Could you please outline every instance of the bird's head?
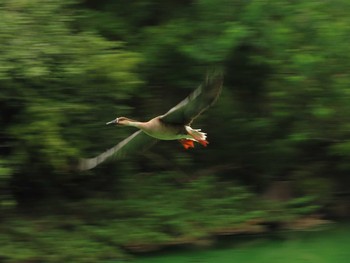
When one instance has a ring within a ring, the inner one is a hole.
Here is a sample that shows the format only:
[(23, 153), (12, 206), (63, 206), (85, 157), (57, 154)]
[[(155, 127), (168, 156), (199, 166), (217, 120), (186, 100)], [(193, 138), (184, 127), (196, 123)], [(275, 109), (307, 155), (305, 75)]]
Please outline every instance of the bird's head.
[(124, 117), (117, 117), (117, 118), (111, 121), (106, 123), (106, 125), (113, 124), (118, 125), (122, 125), (127, 126), (131, 123), (129, 122), (135, 122), (134, 120)]

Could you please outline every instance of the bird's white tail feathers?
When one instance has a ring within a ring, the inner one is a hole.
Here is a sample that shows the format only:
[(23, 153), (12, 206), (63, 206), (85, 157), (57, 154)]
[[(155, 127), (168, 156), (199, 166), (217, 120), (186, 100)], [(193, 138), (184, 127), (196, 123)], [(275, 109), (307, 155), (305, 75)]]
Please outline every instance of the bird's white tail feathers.
[(195, 141), (206, 141), (207, 136), (206, 133), (202, 132), (201, 133), (201, 129), (193, 129), (189, 126), (185, 126), (185, 128), (189, 135), (191, 135)]

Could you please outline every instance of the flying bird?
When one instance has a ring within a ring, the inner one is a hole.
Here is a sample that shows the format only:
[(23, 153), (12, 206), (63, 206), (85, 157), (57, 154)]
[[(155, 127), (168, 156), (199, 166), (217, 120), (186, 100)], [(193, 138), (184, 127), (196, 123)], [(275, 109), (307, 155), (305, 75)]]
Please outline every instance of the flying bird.
[(140, 129), (116, 145), (108, 150), (93, 158), (81, 159), (79, 163), (79, 170), (88, 170), (95, 167), (113, 155), (119, 155), (142, 151), (151, 146), (158, 140), (179, 140), (185, 149), (193, 148), (195, 142), (200, 144), (206, 147), (208, 143), (206, 134), (199, 129), (193, 129), (191, 125), (194, 119), (200, 115), (216, 101), (222, 89), (223, 79), (222, 73), (215, 71), (207, 75), (203, 83), (186, 98), (166, 113), (156, 117), (146, 122), (138, 121), (124, 117), (118, 117), (111, 121), (106, 123), (108, 125), (113, 124), (119, 126), (131, 126)]

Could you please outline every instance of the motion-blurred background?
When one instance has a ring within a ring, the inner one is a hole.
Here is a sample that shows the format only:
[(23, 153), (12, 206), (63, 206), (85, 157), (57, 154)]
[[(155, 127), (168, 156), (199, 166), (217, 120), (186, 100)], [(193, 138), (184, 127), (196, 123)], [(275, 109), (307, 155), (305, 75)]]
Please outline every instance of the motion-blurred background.
[[(136, 0), (0, 0), (0, 261), (12, 263), (25, 262), (107, 262), (130, 257), (130, 253), (158, 250), (162, 248), (183, 245), (210, 246), (218, 236), (263, 233), (267, 235), (283, 230), (302, 229), (323, 223), (327, 220), (339, 221), (349, 219), (350, 169), (350, 2), (346, 0), (293, 1), (287, 0)], [(219, 66), (225, 73), (223, 92), (218, 102), (193, 124), (193, 128), (201, 128), (208, 133), (209, 146), (186, 151), (175, 141), (160, 142), (146, 152), (105, 163), (88, 172), (75, 172), (74, 165), (79, 158), (95, 156), (132, 134), (135, 129), (105, 126), (105, 122), (121, 115), (143, 121), (165, 112), (181, 100), (200, 84), (207, 69)]]

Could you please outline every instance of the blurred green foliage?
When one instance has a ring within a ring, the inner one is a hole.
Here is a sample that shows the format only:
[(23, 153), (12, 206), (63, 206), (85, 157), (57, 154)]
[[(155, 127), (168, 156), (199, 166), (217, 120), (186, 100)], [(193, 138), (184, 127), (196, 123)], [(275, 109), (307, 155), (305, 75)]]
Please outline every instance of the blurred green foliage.
[(222, 231), (233, 231), (249, 225), (246, 221), (260, 220), (287, 221), (303, 214), (307, 214), (318, 209), (310, 206), (310, 198), (300, 198), (287, 203), (267, 202), (260, 200), (246, 188), (216, 179), (212, 176), (206, 176), (190, 182), (178, 182), (179, 174), (172, 172), (165, 172), (158, 174), (138, 174), (131, 177), (127, 175), (121, 176), (121, 182), (123, 189), (118, 200), (101, 196), (57, 205), (43, 211), (41, 207), (31, 207), (30, 211), (5, 220), (0, 228), (1, 237), (0, 244), (2, 248), (0, 255), (6, 262), (21, 262), (26, 260), (50, 262), (103, 262), (109, 260), (127, 259), (131, 257), (124, 251), (145, 251), (166, 246), (180, 244), (200, 244), (201, 240), (209, 240), (216, 233)]
[[(5, 249), (0, 256), (13, 263), (45, 258), (45, 262), (80, 262), (93, 262), (117, 258), (122, 254), (117, 248), (139, 243), (170, 243), (181, 237), (190, 240), (207, 236), (218, 228), (234, 226), (256, 218), (273, 221), (285, 221), (332, 205), (348, 193), (350, 167), (348, 160), (350, 154), (349, 133), (350, 36), (349, 17), (350, 4), (345, 0), (328, 1), (212, 0), (121, 1), (77, 0), (3, 0), (0, 4), (0, 170), (0, 210), (3, 220), (9, 227), (2, 227), (0, 241)], [(112, 160), (89, 172), (77, 173), (72, 169), (78, 158), (94, 156), (127, 137), (134, 130), (105, 127), (104, 123), (118, 116), (126, 116), (142, 120), (163, 113), (178, 102), (200, 83), (207, 68), (215, 66), (225, 69), (224, 91), (217, 104), (197, 120), (193, 127), (200, 127), (209, 134), (210, 147), (184, 152), (176, 142), (161, 142), (143, 155), (131, 156), (117, 162)], [(291, 181), (295, 198), (288, 202), (263, 202), (261, 195), (274, 181)], [(67, 227), (57, 225), (65, 218), (68, 222)], [(47, 242), (49, 248), (37, 250)], [(34, 238), (30, 246), (21, 246)], [(19, 217), (12, 222), (12, 212)], [(71, 228), (77, 229), (76, 233), (68, 234)], [(42, 232), (37, 230), (44, 226), (49, 228)], [(19, 218), (31, 216), (28, 221)]]

